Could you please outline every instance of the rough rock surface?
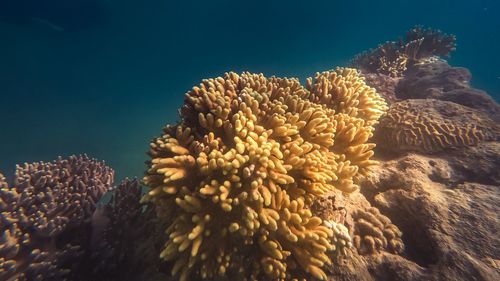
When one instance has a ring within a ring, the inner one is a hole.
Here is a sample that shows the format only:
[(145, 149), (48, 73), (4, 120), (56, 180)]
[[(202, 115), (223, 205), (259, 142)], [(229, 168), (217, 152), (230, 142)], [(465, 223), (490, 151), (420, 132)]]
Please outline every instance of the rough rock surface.
[(363, 73), (364, 78), (367, 85), (376, 89), (379, 94), (384, 98), (389, 105), (399, 100), (396, 96), (396, 87), (398, 84), (400, 78), (397, 78), (382, 74), (378, 73)]
[[(387, 161), (383, 161), (372, 177), (368, 178), (363, 186), (364, 193), (368, 200), (388, 216), (404, 233), (403, 238), (406, 248), (405, 252), (400, 258), (388, 255), (368, 260), (368, 267), (374, 267), (372, 277), (376, 280), (387, 280), (387, 274), (394, 274), (391, 280), (473, 280), (500, 280), (498, 263), (500, 259), (500, 238), (497, 234), (500, 230), (500, 205), (500, 182), (495, 174), (499, 167), (500, 145), (496, 142), (484, 144), (474, 148), (475, 157), (463, 157), (462, 153), (445, 154), (437, 156), (427, 156), (410, 153)], [(482, 161), (477, 158), (494, 160), (492, 165), (481, 166)], [(470, 167), (475, 166), (476, 170), (458, 169), (461, 165)], [(485, 182), (477, 182), (482, 177), (489, 180)]]
[[(395, 103), (413, 103), (420, 106), (413, 107), (414, 113), (429, 116), (429, 120), (437, 119), (451, 121), (462, 127), (467, 123), (473, 123), (483, 130), (496, 132), (496, 137), (484, 139), (471, 145), (449, 147), (444, 150), (430, 152), (425, 150), (409, 151), (401, 148), (383, 149), (383, 137), (375, 140), (378, 146), (374, 152), (381, 164), (362, 182), (360, 192), (345, 198), (336, 196), (332, 209), (343, 210), (345, 224), (353, 230), (351, 214), (355, 211), (370, 206), (377, 208), (403, 232), (404, 251), (399, 255), (385, 251), (363, 256), (353, 247), (348, 257), (341, 260), (330, 269), (329, 280), (480, 280), (488, 281), (500, 280), (500, 172), (500, 143), (498, 139), (499, 105), (484, 92), (470, 87), (470, 74), (467, 69), (451, 67), (444, 60), (433, 60), (427, 64), (415, 65), (398, 83), (395, 94), (400, 101)], [(439, 135), (433, 130), (427, 130), (430, 135)]]
[(445, 60), (435, 59), (425, 63), (414, 65), (399, 82), (396, 88), (396, 96), (400, 99), (423, 99), (428, 98), (449, 101), (482, 111), (488, 114), (496, 121), (500, 121), (500, 106), (485, 92), (471, 87), (470, 82), (471, 78), (471, 74), (466, 68), (450, 66)]

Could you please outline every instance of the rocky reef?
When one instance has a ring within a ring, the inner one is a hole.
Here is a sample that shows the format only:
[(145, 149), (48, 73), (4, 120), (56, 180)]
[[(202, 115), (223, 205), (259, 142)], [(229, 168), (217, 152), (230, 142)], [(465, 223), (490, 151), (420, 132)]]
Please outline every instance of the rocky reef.
[(144, 181), (126, 179), (115, 187), (113, 170), (104, 163), (83, 155), (18, 166), (10, 182), (0, 173), (0, 280), (275, 280), (500, 280), (500, 116), (500, 106), (485, 92), (471, 87), (468, 69), (451, 66), (442, 58), (455, 48), (455, 37), (417, 26), (398, 42), (389, 42), (354, 58), (353, 63), (358, 69), (342, 68), (318, 73), (303, 85), (295, 78), (266, 77), (260, 74), (230, 72), (221, 77), (205, 80), (187, 92), (178, 123), (169, 125), (151, 143)]
[[(499, 213), (500, 187), (498, 172), (500, 168), (499, 118), (499, 105), (485, 92), (470, 86), (471, 74), (466, 68), (452, 67), (444, 59), (433, 56), (423, 57), (409, 68), (395, 75), (382, 71), (364, 72), (368, 84), (373, 86), (391, 105), (376, 127), (374, 141), (377, 145), (374, 158), (380, 163), (361, 184), (360, 195), (392, 221), (401, 231), (405, 250), (396, 254), (387, 251), (369, 255), (357, 250), (338, 267), (334, 268), (333, 280), (498, 280), (500, 276), (500, 239), (497, 234), (500, 229)], [(363, 202), (356, 202), (352, 208), (357, 209)], [(343, 203), (343, 209), (353, 205)]]

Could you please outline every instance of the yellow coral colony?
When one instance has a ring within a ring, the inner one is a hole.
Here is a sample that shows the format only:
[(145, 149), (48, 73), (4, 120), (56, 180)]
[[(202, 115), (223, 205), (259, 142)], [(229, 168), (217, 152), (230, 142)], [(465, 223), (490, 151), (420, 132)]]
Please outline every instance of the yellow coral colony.
[(169, 221), (167, 243), (160, 257), (173, 262), (172, 273), (184, 281), (198, 275), (203, 278), (238, 276), (248, 280), (288, 280), (305, 277), (309, 274), (319, 279), (326, 279), (322, 266), (332, 263), (327, 253), (335, 249), (334, 231), (309, 211), (309, 204), (316, 198), (335, 188), (349, 194), (357, 189), (357, 177), (376, 163), (370, 159), (374, 145), (365, 142), (372, 136), (373, 126), (386, 108), (384, 101), (370, 88), (365, 85), (356, 70), (340, 68), (334, 71), (324, 72), (309, 80), (307, 90), (296, 79), (280, 78), (267, 78), (260, 74), (242, 73), (227, 73), (222, 77), (206, 80), (186, 94), (185, 103), (180, 112), (181, 122), (174, 126), (166, 126), (164, 134), (151, 142), (149, 169), (144, 179), (150, 190), (142, 200), (156, 204), (159, 215)]

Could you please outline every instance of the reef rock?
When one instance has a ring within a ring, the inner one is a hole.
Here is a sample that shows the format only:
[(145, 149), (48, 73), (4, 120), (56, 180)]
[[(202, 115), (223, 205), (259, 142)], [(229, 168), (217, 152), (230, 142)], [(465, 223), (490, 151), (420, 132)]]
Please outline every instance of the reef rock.
[(471, 87), (470, 82), (471, 78), (471, 74), (466, 68), (450, 66), (445, 60), (434, 58), (415, 65), (405, 73), (405, 75), (399, 82), (396, 88), (396, 96), (400, 99), (424, 99), (428, 98), (449, 101), (482, 111), (490, 115), (493, 120), (500, 121), (500, 107), (486, 92)]
[(365, 83), (369, 86), (375, 88), (379, 94), (383, 97), (388, 104), (391, 104), (399, 100), (396, 95), (396, 88), (400, 79), (386, 75), (378, 73), (363, 73), (363, 77), (365, 78)]
[[(386, 115), (382, 117), (375, 130), (376, 158), (380, 164), (361, 184), (360, 193), (345, 199), (346, 224), (355, 238), (357, 212), (369, 209), (387, 218), (395, 228), (402, 232), (401, 243), (395, 238), (393, 245), (404, 245), (404, 250), (392, 251), (388, 248), (378, 251), (362, 251), (354, 247), (348, 256), (331, 269), (331, 280), (500, 280), (500, 204), (500, 151), (498, 113), (498, 104), (484, 92), (470, 87), (470, 72), (464, 68), (455, 68), (440, 60), (430, 60), (425, 63), (414, 65), (399, 81), (396, 88), (397, 101), (392, 103)], [(379, 83), (381, 93), (387, 84)], [(349, 213), (353, 220), (349, 222)], [(356, 239), (352, 242), (356, 246)]]
[[(490, 142), (474, 148), (477, 157), (463, 157), (464, 153), (454, 153), (435, 156), (425, 156), (412, 153), (382, 162), (373, 175), (366, 180), (362, 186), (363, 193), (370, 202), (388, 216), (404, 233), (405, 252), (399, 257), (385, 253), (376, 257), (362, 258), (361, 262), (370, 273), (369, 277), (356, 276), (361, 280), (470, 280), (474, 276), (478, 280), (499, 280), (500, 237), (496, 234), (500, 231), (500, 222), (499, 218), (500, 182), (498, 176), (494, 176), (493, 166), (498, 172), (500, 153), (500, 145), (496, 142)], [(478, 155), (491, 155), (482, 159), (495, 159), (493, 165), (475, 170), (465, 170), (456, 168), (461, 165), (480, 167), (483, 163), (477, 159)], [(479, 181), (480, 177), (487, 177), (489, 181)], [(457, 165), (458, 158), (462, 162)]]
[(471, 73), (465, 68), (451, 66), (444, 60), (431, 56), (419, 60), (389, 77), (383, 67), (364, 74), (367, 84), (377, 89), (391, 105), (375, 129), (375, 158), (380, 164), (360, 184), (360, 192), (349, 196), (335, 196), (330, 206), (331, 212), (343, 211), (345, 224), (353, 238), (353, 246), (346, 257), (329, 269), (329, 280), (500, 280), (500, 172), (500, 107), (486, 92), (470, 87)]
[(364, 209), (370, 209), (392, 221), (394, 229), (400, 229), (403, 234), (401, 243), (397, 238), (391, 244), (401, 247), (404, 243), (404, 251), (393, 251), (386, 249), (379, 251), (367, 252), (354, 247), (349, 251), (348, 256), (329, 268), (329, 280), (486, 280), (500, 280), (500, 237), (496, 234), (500, 231), (499, 208), (498, 203), (500, 199), (500, 179), (497, 172), (500, 167), (500, 144), (496, 142), (487, 142), (474, 147), (469, 147), (449, 153), (429, 156), (410, 153), (401, 156), (378, 159), (382, 164), (362, 183), (361, 192), (347, 197), (337, 195), (326, 209), (343, 211), (345, 223), (351, 230), (351, 235), (356, 232), (356, 213)]

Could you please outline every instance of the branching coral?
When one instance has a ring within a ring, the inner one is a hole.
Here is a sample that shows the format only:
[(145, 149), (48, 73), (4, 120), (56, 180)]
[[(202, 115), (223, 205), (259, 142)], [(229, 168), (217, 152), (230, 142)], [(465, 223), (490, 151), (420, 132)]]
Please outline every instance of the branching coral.
[[(348, 68), (338, 68), (334, 71), (326, 71), (321, 73), (317, 73), (315, 77), (307, 79), (307, 89), (309, 90), (307, 98), (313, 102), (325, 105), (329, 108), (334, 110), (338, 114), (345, 114), (351, 117), (358, 118), (365, 122), (364, 127), (366, 128), (374, 125), (387, 108), (385, 101), (374, 89), (366, 85), (364, 79), (360, 76), (358, 71)], [(337, 134), (335, 140), (337, 141)]]
[(402, 233), (395, 225), (391, 223), (390, 219), (380, 213), (379, 209), (371, 207), (366, 210), (357, 210), (352, 214), (354, 221), (354, 232), (353, 243), (360, 254), (373, 254), (383, 250), (387, 250), (393, 253), (400, 254), (404, 249), (404, 245), (401, 239)]
[(141, 193), (141, 186), (138, 180), (125, 179), (121, 183), (114, 191), (108, 204), (99, 208), (94, 214), (92, 218), (92, 224), (93, 230), (91, 242), (92, 254), (92, 271), (95, 276), (93, 280), (119, 280), (124, 273), (130, 278), (133, 265), (127, 264), (130, 260), (125, 257), (127, 253), (132, 255), (134, 244), (132, 243), (138, 239), (138, 233), (144, 231), (135, 228), (147, 222), (139, 222), (140, 219), (144, 219), (142, 211), (143, 207), (140, 203)]
[(418, 60), (434, 56), (449, 56), (449, 53), (455, 50), (456, 44), (456, 37), (453, 35), (444, 34), (439, 30), (434, 30), (430, 28), (424, 28), (421, 26), (417, 26), (407, 32), (406, 36), (405, 53), (413, 60)]
[(378, 128), (376, 136), (377, 142), (385, 149), (402, 151), (407, 150), (413, 150), (430, 153), (438, 152), (451, 147), (474, 145), (482, 141), (497, 139), (500, 131), (499, 126), (493, 121), (483, 114), (451, 102), (428, 99), (422, 100), (406, 100), (392, 104), (386, 115), (382, 118)]
[(104, 193), (110, 190), (114, 174), (113, 170), (101, 163), (84, 156), (72, 156), (67, 160), (59, 159), (50, 163), (39, 162), (22, 166), (17, 166), (14, 184), (10, 187), (6, 184), (4, 176), (0, 176), (0, 228), (2, 235), (0, 242), (0, 280), (62, 280), (68, 277), (71, 265), (82, 253), (82, 242), (78, 234), (88, 223), (98, 201)]
[(173, 263), (172, 274), (179, 274), (181, 280), (188, 280), (191, 273), (205, 278), (235, 275), (248, 279), (286, 280), (300, 276), (305, 272), (319, 279), (327, 279), (321, 267), (332, 262), (328, 252), (335, 250), (336, 236), (340, 231), (327, 226), (308, 209), (312, 200), (336, 188), (348, 193), (356, 190), (359, 175), (365, 174), (375, 162), (371, 160), (373, 144), (366, 143), (373, 133), (373, 126), (386, 108), (384, 101), (370, 88), (364, 84), (357, 71), (349, 68), (319, 74), (313, 79), (309, 79), (307, 90), (295, 79), (273, 77), (268, 79), (262, 75), (246, 73), (240, 75), (231, 72), (222, 77), (206, 80), (186, 94), (185, 104), (180, 111), (181, 121), (179, 125), (165, 127), (163, 135), (153, 140), (149, 154), (152, 159), (144, 181), (151, 189), (143, 199), (156, 205), (159, 215), (169, 222), (167, 243), (160, 256)]
[(352, 247), (352, 240), (349, 234), (348, 228), (342, 224), (334, 221), (328, 220), (324, 220), (324, 225), (332, 229), (334, 233), (332, 242), (333, 246), (334, 256), (336, 257), (342, 255), (346, 256), (346, 250)]
[(414, 64), (424, 59), (434, 56), (448, 56), (451, 51), (455, 50), (455, 36), (445, 34), (438, 30), (434, 30), (429, 28), (425, 29), (418, 26), (407, 32), (406, 38), (403, 40), (387, 42), (374, 49), (365, 52), (358, 55), (352, 60), (351, 64), (365, 72), (370, 73), (379, 73), (395, 77), (399, 77), (403, 75), (406, 70)]

